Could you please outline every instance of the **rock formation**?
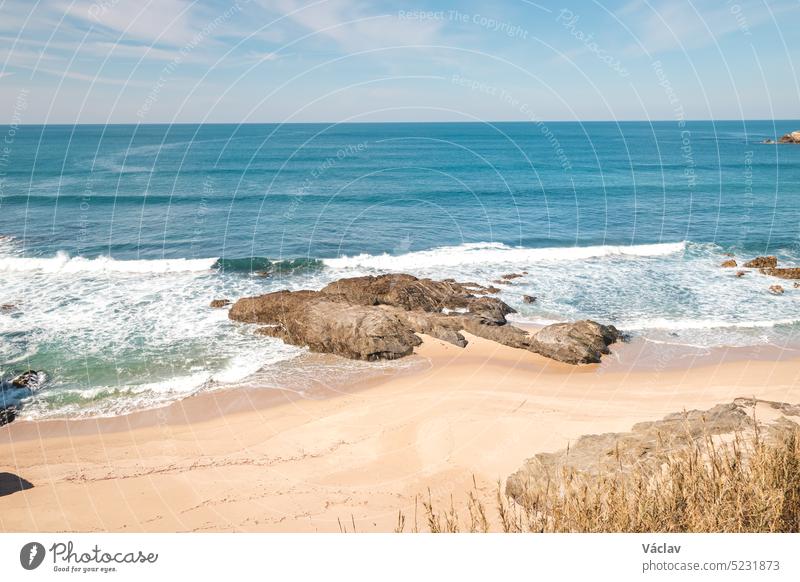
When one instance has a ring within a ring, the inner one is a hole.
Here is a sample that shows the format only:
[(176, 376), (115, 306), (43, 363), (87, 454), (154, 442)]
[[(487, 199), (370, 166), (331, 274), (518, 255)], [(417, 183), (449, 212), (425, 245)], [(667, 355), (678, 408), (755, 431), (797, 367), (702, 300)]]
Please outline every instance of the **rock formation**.
[(224, 298), (222, 299), (215, 299), (210, 302), (210, 307), (213, 308), (223, 308), (231, 304), (231, 300)]
[(738, 398), (731, 403), (718, 405), (706, 411), (695, 410), (671, 414), (658, 421), (635, 424), (630, 432), (582, 436), (567, 448), (554, 453), (541, 453), (526, 461), (522, 467), (508, 478), (506, 484), (506, 494), (519, 501), (532, 486), (547, 483), (549, 479), (565, 470), (571, 470), (587, 476), (602, 476), (618, 470), (628, 473), (646, 463), (662, 464), (669, 453), (694, 444), (705, 446), (705, 437), (718, 437), (731, 440), (737, 435), (751, 434), (758, 425), (760, 438), (772, 438), (780, 432), (800, 425), (800, 405), (796, 405), (743, 398)]
[(780, 285), (770, 285), (769, 290), (772, 294), (779, 295), (783, 294), (785, 292), (784, 288)]
[(341, 279), (318, 291), (282, 291), (241, 299), (234, 304), (228, 314), (232, 320), (262, 324), (259, 333), (278, 338), (293, 345), (306, 346), (313, 351), (335, 354), (360, 360), (396, 359), (410, 354), (421, 341), (416, 334), (426, 334), (461, 347), (467, 344), (462, 331), (515, 348), (525, 349), (568, 363), (596, 363), (608, 351), (608, 346), (621, 337), (615, 328), (587, 321), (549, 326), (532, 335), (507, 323), (506, 316), (515, 311), (497, 298), (486, 296), (487, 288), (471, 283), (459, 283), (452, 280), (437, 281), (398, 274)]
[(769, 268), (773, 268), (777, 267), (777, 257), (773, 256), (759, 256), (747, 262), (743, 266), (747, 268), (756, 268), (760, 269)]
[(794, 131), (784, 135), (778, 139), (778, 143), (785, 144), (789, 143), (790, 144), (800, 144), (800, 131)]

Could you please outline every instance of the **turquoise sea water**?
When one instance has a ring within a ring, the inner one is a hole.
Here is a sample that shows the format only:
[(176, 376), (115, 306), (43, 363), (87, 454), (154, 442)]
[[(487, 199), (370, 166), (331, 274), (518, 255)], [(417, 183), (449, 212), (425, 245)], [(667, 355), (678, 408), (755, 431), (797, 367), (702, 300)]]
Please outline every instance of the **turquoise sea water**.
[[(48, 383), (35, 395), (12, 395), (24, 399), (23, 416), (107, 414), (165, 402), (200, 389), (274, 379), (275, 385), (303, 352), (228, 321), (224, 310), (208, 309), (209, 300), (288, 288), (315, 288), (341, 276), (392, 271), (487, 282), (513, 270), (530, 273), (503, 290), (501, 297), (519, 310), (518, 320), (547, 322), (589, 317), (611, 323), (647, 340), (696, 346), (787, 345), (794, 341), (800, 319), (800, 289), (776, 297), (765, 291), (774, 281), (756, 274), (739, 279), (717, 266), (729, 252), (742, 257), (776, 253), (786, 265), (800, 265), (800, 146), (761, 145), (761, 141), (800, 127), (800, 121), (734, 122), (580, 123), (94, 126), (0, 127), (4, 142), (0, 160), (0, 303), (15, 306), (0, 311), (0, 365), (4, 374), (30, 367), (48, 371)], [(522, 304), (522, 294), (537, 295), (536, 304)]]

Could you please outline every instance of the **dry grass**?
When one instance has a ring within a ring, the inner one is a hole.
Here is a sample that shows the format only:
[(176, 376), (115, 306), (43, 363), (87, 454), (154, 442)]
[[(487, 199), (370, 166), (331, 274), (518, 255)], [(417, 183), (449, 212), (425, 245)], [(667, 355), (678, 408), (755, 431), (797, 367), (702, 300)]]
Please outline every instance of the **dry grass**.
[[(502, 485), (498, 483), (495, 498), (490, 500), (475, 485), (459, 511), (451, 498), (449, 507), (438, 509), (429, 495), (422, 505), (425, 524), (430, 532), (485, 532), (491, 530), (509, 532), (800, 532), (800, 429), (783, 430), (766, 441), (756, 432), (746, 437), (739, 434), (725, 444), (706, 436), (688, 447), (656, 457), (659, 461), (640, 464), (634, 470), (621, 468), (602, 476), (589, 476), (565, 469), (554, 477), (537, 484), (530, 483), (523, 496), (513, 500), (502, 493)], [(399, 512), (397, 531), (405, 531), (405, 516)], [(416, 507), (412, 531), (418, 531)]]

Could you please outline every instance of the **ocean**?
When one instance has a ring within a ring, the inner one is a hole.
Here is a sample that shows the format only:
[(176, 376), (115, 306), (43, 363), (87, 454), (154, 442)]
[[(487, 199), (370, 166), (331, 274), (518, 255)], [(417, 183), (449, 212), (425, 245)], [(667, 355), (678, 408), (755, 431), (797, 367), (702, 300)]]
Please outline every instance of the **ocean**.
[[(799, 121), (664, 122), (432, 123), (243, 125), (0, 126), (0, 371), (6, 378), (27, 368), (46, 371), (48, 381), (34, 394), (4, 390), (2, 398), (21, 405), (21, 419), (108, 415), (161, 405), (201, 390), (255, 386), (279, 389), (304, 385), (298, 378), (341, 378), (409, 363), (370, 364), (309, 357), (305, 350), (254, 334), (250, 326), (229, 321), (226, 310), (208, 308), (209, 301), (287, 289), (318, 288), (337, 278), (390, 271), (488, 284), (505, 273), (528, 271), (498, 295), (518, 311), (513, 320), (540, 324), (586, 318), (612, 324), (644, 341), (705, 349), (729, 346), (794, 346), (800, 329), (800, 290), (789, 285), (781, 297), (767, 292), (775, 281), (754, 272), (740, 279), (718, 265), (732, 252), (738, 259), (773, 253), (787, 266), (800, 266), (800, 147), (759, 143), (800, 127)], [(537, 296), (535, 304), (522, 303), (522, 295)]]

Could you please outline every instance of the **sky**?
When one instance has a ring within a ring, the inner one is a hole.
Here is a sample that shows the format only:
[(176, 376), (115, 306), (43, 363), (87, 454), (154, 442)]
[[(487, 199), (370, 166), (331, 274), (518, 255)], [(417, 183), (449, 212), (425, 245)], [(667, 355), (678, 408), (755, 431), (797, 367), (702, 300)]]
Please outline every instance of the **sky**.
[(197, 0), (0, 0), (0, 123), (195, 123), (567, 120), (800, 119), (800, 0), (651, 0), (534, 2), (527, 0), (440, 2), (402, 2), (347, 0)]

